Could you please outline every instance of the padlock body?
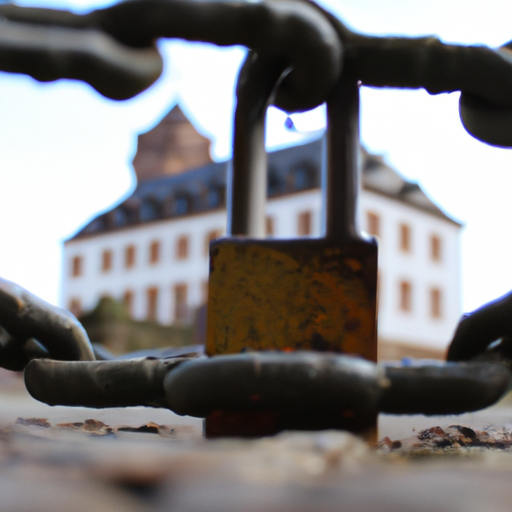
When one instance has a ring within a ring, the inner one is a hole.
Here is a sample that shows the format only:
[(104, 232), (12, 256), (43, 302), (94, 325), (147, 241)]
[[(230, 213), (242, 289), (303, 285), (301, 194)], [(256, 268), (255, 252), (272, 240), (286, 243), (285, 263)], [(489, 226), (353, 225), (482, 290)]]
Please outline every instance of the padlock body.
[(377, 361), (376, 289), (377, 285), (377, 245), (374, 239), (337, 240), (323, 239), (261, 240), (234, 237), (215, 240), (210, 244), (210, 271), (207, 328), (207, 353), (211, 355), (237, 353), (247, 350), (313, 350), (356, 354), (372, 361)]

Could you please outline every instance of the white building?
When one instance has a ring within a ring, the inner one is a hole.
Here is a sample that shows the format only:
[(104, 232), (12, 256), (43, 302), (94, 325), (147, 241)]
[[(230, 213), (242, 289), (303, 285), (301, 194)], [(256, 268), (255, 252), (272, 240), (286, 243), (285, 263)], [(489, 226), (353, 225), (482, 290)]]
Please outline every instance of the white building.
[[(225, 233), (225, 183), (227, 163), (214, 163), (209, 160), (207, 139), (198, 134), (176, 106), (153, 130), (139, 137), (139, 150), (133, 162), (140, 182), (133, 195), (115, 208), (98, 216), (64, 244), (63, 305), (76, 314), (93, 308), (101, 297), (107, 295), (124, 300), (135, 319), (154, 319), (164, 324), (190, 322), (194, 310), (206, 301), (208, 273), (208, 241)], [(363, 230), (379, 237), (379, 349), (382, 357), (393, 358), (405, 355), (422, 356), (440, 356), (451, 336), (461, 313), (459, 237), (461, 226), (447, 216), (427, 198), (418, 185), (406, 181), (379, 158), (362, 150), (363, 188), (360, 203)], [(317, 141), (271, 153), (269, 157), (269, 199), (267, 205), (267, 230), (270, 236), (285, 238), (305, 236), (319, 236), (321, 223), (320, 168), (322, 142)]]

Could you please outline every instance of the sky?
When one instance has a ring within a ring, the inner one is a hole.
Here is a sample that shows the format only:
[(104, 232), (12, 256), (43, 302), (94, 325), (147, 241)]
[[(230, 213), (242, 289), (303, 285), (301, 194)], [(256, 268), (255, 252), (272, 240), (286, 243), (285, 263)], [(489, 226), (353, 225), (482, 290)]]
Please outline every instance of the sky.
[[(241, 48), (220, 49), (213, 46), (164, 40), (159, 45), (166, 61), (164, 73), (154, 86), (134, 99), (123, 102), (107, 101), (86, 84), (63, 80), (43, 85), (23, 75), (0, 74), (0, 276), (18, 283), (50, 302), (59, 303), (63, 242), (94, 216), (123, 200), (136, 186), (131, 164), (136, 148), (137, 135), (152, 128), (178, 100), (199, 131), (212, 139), (212, 156), (216, 161), (230, 158), (234, 83), (245, 51)], [(378, 90), (364, 87), (362, 91), (361, 140), (367, 149), (380, 155), (408, 179), (419, 183), (426, 192), (446, 213), (464, 224), (461, 238), (463, 310), (467, 311), (512, 290), (512, 151), (487, 146), (468, 135), (461, 125), (458, 114), (458, 93), (431, 96), (422, 90)], [(512, 2), (496, 0), (469, 4), (460, 0), (322, 0), (321, 4), (336, 14), (354, 30), (371, 34), (417, 36), (436, 35), (446, 42), (499, 46), (512, 39)], [(286, 114), (275, 109), (268, 111), (267, 144), (270, 149), (300, 141), (325, 125), (324, 107), (292, 118), (300, 133), (293, 133), (285, 128)], [(101, 0), (25, 0), (22, 4), (85, 10), (101, 5)]]

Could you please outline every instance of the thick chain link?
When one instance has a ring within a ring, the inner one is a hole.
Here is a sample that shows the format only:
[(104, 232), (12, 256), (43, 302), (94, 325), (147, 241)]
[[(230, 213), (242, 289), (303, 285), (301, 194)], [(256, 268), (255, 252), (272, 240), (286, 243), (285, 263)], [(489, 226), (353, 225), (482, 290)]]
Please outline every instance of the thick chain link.
[[(489, 144), (512, 146), (512, 61), (508, 47), (492, 49), (481, 46), (446, 45), (434, 38), (378, 38), (355, 33), (315, 4), (304, 0), (267, 0), (252, 2), (220, 0), (132, 0), (82, 15), (57, 10), (20, 7), (8, 4), (0, 6), (0, 70), (27, 74), (42, 81), (70, 78), (84, 81), (109, 98), (126, 100), (150, 86), (162, 72), (162, 59), (155, 45), (158, 38), (175, 38), (213, 43), (222, 46), (243, 45), (250, 49), (240, 83), (263, 61), (276, 71), (273, 104), (291, 113), (311, 109), (326, 101), (342, 73), (366, 85), (381, 87), (424, 88), (432, 94), (461, 90), (460, 112), (463, 124), (472, 135)], [(183, 414), (207, 414), (186, 391), (191, 383), (204, 389), (220, 382), (228, 391), (236, 388), (229, 376), (246, 372), (257, 391), (265, 389), (277, 374), (295, 379), (295, 372), (321, 368), (313, 384), (328, 394), (333, 386), (321, 383), (345, 382), (347, 393), (359, 392), (367, 408), (392, 412), (461, 412), (493, 403), (508, 385), (509, 373), (503, 366), (486, 363), (447, 366), (441, 370), (403, 371), (364, 365), (342, 356), (295, 355), (295, 370), (283, 355), (244, 355), (195, 361), (185, 359), (94, 362), (94, 352), (83, 328), (72, 315), (41, 300), (15, 284), (1, 280), (0, 285), (0, 324), (5, 331), (0, 338), (0, 365), (12, 369), (24, 369), (27, 385), (33, 395), (52, 404), (108, 406), (138, 404), (169, 407)], [(418, 408), (410, 405), (437, 383), (451, 383), (458, 392), (451, 394), (448, 401)], [(257, 395), (240, 392), (234, 409)], [(473, 385), (475, 400), (462, 400), (460, 393)], [(408, 396), (408, 382), (420, 382), (418, 393)], [(229, 365), (233, 369), (226, 380), (217, 378)], [(268, 380), (257, 377), (264, 366)], [(285, 393), (278, 399), (288, 403), (291, 395)], [(209, 403), (219, 406), (213, 396)], [(461, 346), (459, 329), (457, 347)]]
[(0, 339), (0, 367), (19, 371), (23, 369), (26, 386), (32, 397), (51, 405), (101, 407), (126, 407), (139, 405), (168, 408), (180, 414), (203, 417), (218, 409), (245, 410), (277, 409), (303, 414), (314, 413), (319, 407), (328, 410), (335, 403), (334, 411), (349, 410), (357, 416), (382, 412), (398, 414), (435, 414), (458, 413), (475, 410), (491, 405), (507, 390), (510, 380), (510, 372), (496, 350), (487, 359), (492, 362), (473, 362), (454, 364), (425, 364), (415, 367), (377, 365), (357, 358), (340, 355), (300, 352), (293, 354), (275, 353), (254, 353), (203, 358), (198, 354), (174, 357), (153, 357), (107, 361), (94, 361), (94, 353), (86, 333), (76, 318), (67, 311), (49, 304), (12, 282), (0, 279), (0, 325), (5, 329)]
[(20, 365), (37, 354), (59, 360), (74, 360), (83, 361), (95, 359), (93, 350), (86, 331), (73, 315), (64, 309), (53, 306), (39, 298), (20, 286), (4, 279), (0, 279), (0, 324), (9, 336), (4, 338), (4, 343), (0, 351), (0, 366), (2, 366), (2, 351), (12, 352), (15, 344), (19, 349)]
[(154, 42), (160, 38), (175, 38), (213, 43), (222, 46), (243, 45), (263, 55), (284, 59), (292, 70), (281, 83), (274, 100), (275, 105), (289, 112), (308, 110), (324, 102), (343, 69), (365, 85), (381, 87), (424, 88), (432, 94), (461, 90), (460, 111), (463, 124), (473, 136), (489, 144), (512, 147), (512, 54), (508, 44), (496, 49), (479, 46), (461, 46), (444, 44), (435, 38), (372, 37), (352, 32), (334, 17), (313, 3), (302, 0), (271, 0), (256, 2), (217, 0), (132, 0), (82, 15), (62, 11), (6, 5), (0, 6), (0, 70), (29, 74), (42, 81), (70, 78), (86, 81), (108, 98), (126, 99), (149, 87), (161, 73), (162, 61)]

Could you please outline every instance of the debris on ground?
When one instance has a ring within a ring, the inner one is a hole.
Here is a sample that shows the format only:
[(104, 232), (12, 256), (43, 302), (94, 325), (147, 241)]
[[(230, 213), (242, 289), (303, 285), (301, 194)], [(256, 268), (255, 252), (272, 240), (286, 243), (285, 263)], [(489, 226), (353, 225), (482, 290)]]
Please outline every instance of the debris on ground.
[(406, 455), (451, 454), (457, 454), (477, 452), (484, 450), (491, 450), (512, 451), (512, 430), (502, 426), (498, 427), (493, 425), (482, 429), (471, 428), (463, 425), (452, 425), (443, 429), (439, 426), (435, 426), (422, 430), (414, 436), (405, 439), (392, 441), (388, 436), (380, 440), (376, 447), (377, 451), (400, 453)]
[(83, 433), (96, 436), (115, 435), (122, 432), (143, 433), (157, 434), (163, 437), (171, 437), (175, 435), (175, 429), (171, 427), (150, 422), (136, 427), (124, 425), (110, 426), (98, 420), (92, 419), (87, 419), (82, 422), (72, 422), (58, 423), (52, 426), (46, 418), (22, 418), (20, 417), (16, 420), (15, 425), (31, 428), (36, 428), (49, 429), (53, 431), (69, 431)]
[[(384, 438), (373, 451), (359, 438), (349, 433), (337, 431), (307, 432), (286, 432), (273, 437), (253, 440), (233, 439), (209, 440), (193, 438), (184, 430), (188, 425), (171, 424), (163, 425), (149, 421), (129, 425), (92, 419), (59, 423), (51, 415), (47, 417), (23, 417), (12, 423), (0, 425), (0, 490), (2, 494), (2, 511), (29, 510), (46, 511), (72, 509), (77, 512), (94, 510), (98, 512), (163, 512), (169, 510), (177, 512), (239, 512), (242, 503), (245, 512), (305, 512), (313, 509), (320, 512), (376, 510), (380, 511), (407, 512), (411, 510), (455, 512), (501, 512), (510, 508), (512, 489), (509, 484), (512, 477), (512, 431), (502, 427), (475, 428), (461, 425), (428, 428), (409, 438), (398, 440)], [(439, 457), (417, 459), (414, 455), (428, 453), (450, 454), (456, 452), (478, 455), (463, 458)], [(474, 450), (484, 450), (489, 456), (480, 457)]]

